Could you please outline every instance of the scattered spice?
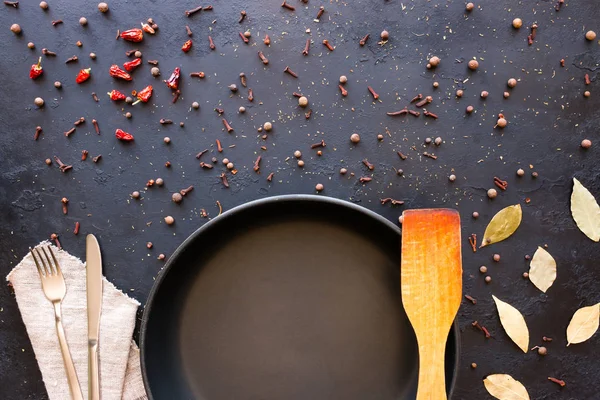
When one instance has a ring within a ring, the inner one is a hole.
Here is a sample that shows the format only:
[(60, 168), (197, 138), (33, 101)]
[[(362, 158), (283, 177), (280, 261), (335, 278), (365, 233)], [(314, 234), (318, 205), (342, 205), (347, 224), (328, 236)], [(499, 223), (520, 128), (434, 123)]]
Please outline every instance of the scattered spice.
[(381, 200), (380, 198), (380, 203), (383, 205), (387, 204), (388, 202), (392, 204), (393, 205), (403, 205), (404, 203), (404, 201), (391, 198), (382, 198)]
[(485, 326), (480, 325), (477, 320), (472, 323), (472, 326), (478, 329), (483, 332), (486, 338), (491, 338), (491, 335)]
[(553, 377), (548, 377), (547, 379), (550, 381), (555, 383), (561, 386), (562, 387), (566, 386), (566, 382), (563, 380), (558, 379)]
[(74, 230), (73, 231), (74, 235), (78, 235), (80, 228), (80, 223), (78, 220), (75, 224)]
[(469, 236), (468, 240), (472, 248), (472, 252), (473, 250), (474, 254), (477, 250), (477, 237), (474, 233)]
[(467, 295), (463, 296), (473, 304), (475, 305), (477, 304), (477, 300), (471, 296), (469, 295)]

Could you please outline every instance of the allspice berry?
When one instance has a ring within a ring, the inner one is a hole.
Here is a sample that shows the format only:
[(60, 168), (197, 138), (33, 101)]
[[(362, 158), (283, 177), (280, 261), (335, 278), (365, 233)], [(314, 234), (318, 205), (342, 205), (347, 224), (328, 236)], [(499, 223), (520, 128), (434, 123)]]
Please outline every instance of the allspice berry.
[(263, 129), (268, 132), (272, 130), (272, 123), (268, 121), (263, 124)]
[(472, 2), (468, 2), (470, 3), (467, 3), (465, 8), (466, 8), (467, 11), (472, 11), (474, 8), (474, 4)]
[(297, 158), (301, 158), (302, 154), (301, 151), (297, 150), (294, 153), (294, 157)]
[(226, 165), (226, 168), (229, 170), (233, 170), (234, 168), (234, 164), (232, 162), (228, 162)]
[(125, 115), (126, 118), (129, 119), (133, 116), (132, 115), (131, 112), (127, 112)]
[(587, 139), (583, 139), (581, 143), (581, 147), (585, 149), (589, 149), (592, 145), (592, 144), (591, 140)]
[(317, 192), (319, 192), (323, 190), (324, 189), (324, 185), (320, 183), (316, 185), (315, 188)]
[(27, 45), (27, 46), (29, 49), (33, 49), (35, 48), (35, 44), (33, 42), (29, 42)]
[(471, 367), (472, 369), (476, 369), (477, 368), (477, 364), (473, 362), (472, 364), (471, 362)]
[(62, 83), (59, 81), (55, 81), (54, 84), (55, 88), (60, 89), (62, 87)]
[(176, 192), (172, 194), (172, 201), (176, 203), (180, 203), (182, 201), (183, 197), (179, 192)]
[(96, 59), (96, 54), (92, 52), (89, 54), (89, 57), (94, 60)]
[(246, 109), (244, 106), (240, 106), (238, 110), (239, 113), (241, 114), (245, 113)]
[(245, 31), (243, 35), (245, 36), (243, 37), (249, 38), (251, 37), (251, 33), (248, 29), (247, 31)]
[(22, 32), (20, 25), (19, 25), (15, 23), (11, 25), (10, 29), (13, 33), (18, 35), (19, 34)]
[(199, 103), (197, 102), (193, 102), (192, 104), (192, 108), (194, 109), (198, 109), (199, 107)]
[(472, 213), (472, 217), (475, 219), (477, 219), (479, 217), (479, 213), (475, 211), (475, 212)]
[(164, 180), (162, 178), (158, 178), (155, 180), (155, 184), (160, 187), (162, 187), (164, 184)]
[(153, 67), (152, 66), (151, 71), (152, 76), (156, 76), (155, 77), (160, 75), (160, 69), (157, 67)]
[(497, 197), (497, 190), (492, 188), (488, 190), (487, 193), (488, 198), (492, 199), (496, 197)]
[(102, 2), (98, 4), (98, 10), (103, 13), (104, 13), (108, 12), (109, 8), (107, 3), (103, 2)]
[(458, 89), (456, 92), (456, 97), (461, 98), (463, 96), (464, 92), (462, 89)]
[(596, 34), (595, 32), (590, 30), (591, 31), (586, 32), (585, 36), (587, 40), (591, 41), (595, 40), (597, 35)]
[(479, 64), (477, 60), (470, 60), (468, 63), (468, 68), (474, 71), (475, 70), (478, 68)]
[(51, 165), (52, 164), (52, 160), (49, 158), (48, 157), (45, 161), (45, 162), (47, 165)]
[(440, 61), (441, 61), (439, 57), (435, 56), (434, 56), (430, 58), (429, 63), (432, 67), (435, 67), (439, 65)]
[(448, 179), (449, 179), (450, 182), (454, 182), (456, 179), (456, 175), (452, 174), (451, 174)]
[(385, 41), (389, 39), (389, 32), (387, 30), (383, 30), (380, 35), (381, 39)]
[(443, 141), (441, 137), (436, 137), (434, 141), (434, 144), (438, 146), (442, 144)]
[(141, 58), (142, 56), (142, 52), (138, 50), (134, 53), (134, 56), (137, 58)]
[(547, 348), (542, 346), (543, 347), (538, 347), (538, 354), (543, 356), (547, 355)]
[(298, 99), (298, 103), (300, 107), (306, 107), (308, 105), (308, 101), (307, 97), (303, 96)]
[(519, 18), (515, 18), (512, 22), (512, 26), (516, 29), (517, 29), (521, 28), (523, 23), (521, 19)]
[(34, 103), (37, 107), (41, 107), (43, 106), (45, 102), (44, 101), (41, 97), (36, 97), (34, 101)]
[(472, 105), (468, 105), (470, 106), (467, 106), (466, 111), (466, 113), (470, 114), (471, 113), (474, 111), (474, 107)]
[(163, 140), (165, 144), (169, 144), (171, 141), (170, 137), (164, 137), (164, 139)]
[(522, 275), (522, 276), (524, 279), (528, 279), (529, 278), (529, 274), (528, 272), (524, 272)]
[(517, 85), (517, 80), (514, 78), (510, 78), (507, 82), (508, 87), (513, 88)]
[(497, 254), (497, 253), (493, 255), (493, 259), (495, 262), (499, 262), (501, 258), (500, 254)]
[(300, 168), (304, 167), (305, 164), (303, 160), (298, 160), (297, 164)]
[(487, 276), (486, 275), (485, 280), (486, 283), (490, 283), (492, 279), (491, 276)]
[(500, 128), (503, 128), (507, 126), (507, 120), (504, 118), (502, 117), (498, 119), (497, 122), (496, 126)]
[(433, 87), (436, 88), (440, 87), (439, 86), (439, 82), (435, 81), (433, 83)]
[(488, 91), (482, 91), (480, 95), (482, 99), (483, 97), (484, 99), (488, 97), (489, 93)]
[(41, 1), (39, 5), (41, 9), (46, 10), (48, 9), (48, 3), (45, 1)]
[(164, 219), (165, 223), (168, 225), (172, 225), (175, 221), (173, 217), (171, 216), (166, 216)]
[(87, 18), (83, 17), (82, 16), (79, 20), (80, 25), (83, 26), (87, 25), (88, 21), (87, 22)]
[(503, 94), (504, 99), (505, 98), (509, 98), (510, 97), (510, 93), (507, 91), (506, 90)]
[(140, 197), (140, 192), (138, 191), (134, 191), (133, 193), (132, 191), (131, 197), (135, 199), (139, 199)]
[(517, 175), (517, 176), (521, 177), (524, 176), (525, 172), (523, 169), (519, 168), (516, 173)]
[(341, 168), (340, 170), (340, 174), (343, 175), (345, 175), (347, 173), (347, 169), (345, 168)]
[(483, 265), (484, 266), (480, 266), (479, 270), (481, 274), (482, 273), (483, 274), (487, 272), (487, 267)]
[(586, 91), (582, 94), (585, 95), (583, 96), (587, 98), (591, 96), (591, 95), (590, 91)]
[(359, 143), (360, 141), (360, 137), (358, 133), (353, 133), (350, 138), (351, 142), (355, 144)]
[(348, 78), (344, 75), (342, 75), (341, 77), (340, 75), (339, 81), (342, 85), (343, 84), (347, 83)]

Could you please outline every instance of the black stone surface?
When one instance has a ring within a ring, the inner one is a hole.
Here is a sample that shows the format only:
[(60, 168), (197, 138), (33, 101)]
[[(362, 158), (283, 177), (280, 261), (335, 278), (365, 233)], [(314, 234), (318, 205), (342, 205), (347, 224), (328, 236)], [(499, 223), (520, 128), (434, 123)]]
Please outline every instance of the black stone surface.
[[(596, 399), (600, 368), (595, 352), (599, 335), (585, 343), (566, 347), (565, 329), (576, 308), (600, 302), (599, 246), (580, 233), (570, 215), (569, 204), (573, 175), (600, 197), (597, 145), (599, 43), (583, 39), (588, 28), (598, 31), (599, 9), (594, 1), (568, 2), (556, 13), (553, 2), (482, 2), (467, 14), (463, 2), (443, 1), (293, 2), (295, 12), (280, 7), (280, 2), (213, 1), (214, 9), (186, 18), (183, 11), (199, 5), (195, 2), (110, 2), (110, 13), (100, 14), (94, 4), (70, 1), (52, 2), (46, 13), (33, 2), (21, 2), (18, 9), (2, 5), (0, 16), (1, 147), (0, 202), (2, 206), (0, 275), (6, 276), (32, 246), (56, 231), (66, 251), (84, 258), (84, 234), (96, 233), (103, 248), (105, 276), (128, 294), (144, 302), (162, 263), (156, 259), (159, 253), (169, 254), (194, 230), (206, 222), (199, 210), (217, 216), (217, 199), (226, 210), (253, 199), (287, 193), (313, 193), (317, 182), (325, 185), (324, 195), (354, 201), (396, 222), (403, 208), (449, 207), (460, 209), (464, 228), (464, 292), (478, 299), (477, 306), (465, 301), (459, 312), (462, 352), (455, 399), (489, 398), (481, 380), (490, 373), (509, 373), (524, 384), (533, 399)], [(44, 399), (47, 395), (11, 289), (7, 285), (0, 293), (0, 396), (4, 399)], [(521, 202), (524, 212), (522, 227), (509, 240), (472, 253), (465, 237), (473, 232), (481, 236), (488, 220), (503, 206)], [(491, 293), (512, 304), (523, 313), (530, 329), (531, 346), (540, 345), (542, 336), (554, 337), (544, 358), (533, 352), (523, 354), (508, 338), (499, 323)], [(520, 275), (529, 268), (523, 257), (545, 243), (558, 264), (558, 279), (545, 295)], [(416, 93), (434, 96), (430, 108), (440, 119), (386, 116), (384, 112), (402, 109)], [(143, 51), (144, 65), (134, 72), (134, 82), (114, 81), (108, 74), (109, 65), (126, 62), (125, 51), (134, 48)], [(151, 102), (133, 107), (112, 103), (104, 93), (114, 88), (127, 93), (150, 84), (156, 88)], [(150, 16), (161, 26), (157, 34), (136, 45), (115, 39), (116, 31), (136, 27)], [(211, 171), (200, 169), (194, 154), (208, 147), (203, 159), (228, 157), (239, 172), (229, 176), (230, 189), (223, 188), (218, 177), (224, 168), (220, 163)], [(181, 99), (172, 105), (170, 90), (162, 83), (176, 66), (182, 67)], [(27, 74), (44, 47), (58, 53), (57, 58), (43, 57), (44, 76), (33, 82)], [(256, 99), (249, 104), (243, 87), (233, 96), (226, 85), (239, 82), (238, 73), (245, 72)], [(508, 189), (491, 202), (485, 195), (495, 175), (508, 181)], [(307, 121), (292, 94), (295, 90), (308, 96), (313, 114)], [(74, 169), (64, 174), (43, 162), (56, 154)], [(196, 186), (180, 206), (171, 202), (170, 193), (191, 185)], [(113, 138), (116, 127), (134, 134), (135, 143), (125, 144)], [(78, 69), (92, 67), (92, 79), (81, 85), (74, 84)], [(185, 24), (192, 28), (194, 45), (188, 55), (179, 50), (187, 38)], [(228, 135), (213, 108), (221, 107), (235, 131)], [(342, 98), (336, 85), (340, 75), (347, 75), (349, 96)], [(502, 97), (509, 77), (520, 79), (509, 100)], [(162, 77), (152, 78), (147, 59), (159, 59)], [(81, 115), (88, 120), (68, 139), (63, 135)], [(264, 141), (256, 129), (266, 121), (273, 121), (273, 130)], [(539, 26), (534, 45), (527, 46), (528, 26), (535, 22)], [(493, 128), (498, 113), (504, 113), (510, 124), (502, 131)], [(470, 326), (475, 319), (491, 330), (491, 340)], [(424, 67), (432, 54), (443, 60), (434, 72)], [(404, 207), (379, 204), (382, 197), (403, 199)], [(148, 179), (164, 178), (166, 185), (143, 190)], [(320, 157), (309, 146), (323, 139), (328, 143)], [(477, 268), (486, 264), (493, 281), (487, 285)], [(466, 62), (476, 56), (481, 66), (476, 72), (467, 71)], [(248, 29), (253, 33), (250, 44), (245, 46), (237, 34)], [(422, 145), (425, 137), (444, 139), (440, 147)], [(302, 150), (305, 168), (297, 168), (293, 150)], [(308, 37), (314, 39), (308, 58), (300, 54)], [(60, 198), (70, 198), (69, 215), (62, 215)], [(389, 30), (390, 41), (378, 46), (379, 31)], [(584, 137), (596, 142), (587, 152), (578, 146)], [(549, 375), (566, 380), (564, 389), (546, 380)], [(525, 26), (517, 31), (510, 26), (513, 18), (522, 17)], [(9, 29), (12, 23), (20, 23), (24, 33), (16, 37)], [(348, 138), (353, 131), (361, 134), (361, 144), (351, 145)], [(262, 157), (260, 175), (251, 169), (259, 153)], [(38, 96), (45, 98), (45, 107), (37, 110), (32, 101)], [(170, 228), (163, 223), (164, 215), (173, 215), (177, 222)], [(327, 10), (319, 23), (313, 21), (321, 4)], [(371, 36), (366, 47), (358, 47), (358, 40), (368, 32)], [(45, 130), (39, 141), (32, 141), (37, 124)], [(281, 71), (288, 65), (300, 76), (297, 80)], [(191, 71), (205, 71), (205, 80), (188, 77)], [(262, 50), (271, 62), (264, 67), (256, 51)], [(337, 48), (331, 53), (320, 43), (326, 38)], [(98, 119), (102, 134), (97, 137), (90, 120)], [(381, 95), (375, 103), (366, 86), (370, 85)], [(75, 221), (82, 222), (79, 237), (71, 234)], [(376, 166), (372, 173), (362, 165), (365, 157)], [(134, 189), (143, 192), (138, 202), (128, 197)], [(220, 139), (226, 150), (218, 155), (214, 139)], [(357, 181), (363, 175), (373, 176), (373, 181), (363, 185)], [(240, 26), (237, 21), (242, 8), (249, 16)], [(217, 50), (208, 49), (207, 35), (213, 36)], [(270, 48), (261, 43), (265, 32), (272, 38)], [(171, 118), (176, 124), (161, 126), (159, 118)], [(438, 156), (437, 160), (419, 156), (425, 150)], [(64, 61), (75, 54), (80, 62), (64, 65)], [(90, 151), (87, 162), (80, 161), (82, 149)], [(357, 175), (339, 176), (341, 166)], [(593, 83), (585, 87), (583, 74), (589, 73)], [(522, 179), (514, 174), (520, 166), (527, 171)], [(88, 27), (78, 25), (80, 16), (88, 17)], [(474, 105), (476, 112), (465, 116), (466, 105)], [(499, 264), (490, 260), (494, 252), (502, 255)], [(485, 101), (478, 96), (483, 89), (491, 93)], [(95, 165), (90, 158), (100, 153), (103, 159)], [(466, 92), (460, 100), (454, 94), (459, 87)], [(243, 116), (236, 112), (241, 104), (248, 109)], [(265, 180), (270, 171), (276, 173), (271, 184)], [(193, 101), (200, 102), (200, 110), (189, 109)], [(65, 22), (53, 28), (50, 21), (58, 19)], [(93, 102), (91, 92), (97, 92), (101, 102)], [(397, 176), (393, 168), (404, 169), (404, 177)], [(64, 84), (61, 90), (54, 89), (56, 79)], [(584, 89), (593, 92), (589, 99), (582, 97)], [(470, 218), (473, 211), (481, 213), (478, 221)], [(453, 184), (446, 178), (453, 173), (458, 177)], [(171, 137), (171, 145), (163, 144), (163, 136)], [(29, 40), (35, 43), (36, 50), (26, 48)], [(400, 161), (397, 150), (409, 156)]]

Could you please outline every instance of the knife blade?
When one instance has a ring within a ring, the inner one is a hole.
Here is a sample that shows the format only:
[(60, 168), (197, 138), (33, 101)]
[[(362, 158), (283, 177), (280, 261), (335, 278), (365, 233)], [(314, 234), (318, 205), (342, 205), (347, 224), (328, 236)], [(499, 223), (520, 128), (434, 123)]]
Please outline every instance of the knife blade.
[(88, 234), (86, 238), (86, 277), (87, 299), (88, 325), (88, 399), (93, 400), (100, 400), (99, 381), (98, 345), (102, 299), (102, 262), (99, 244), (96, 238), (93, 234)]

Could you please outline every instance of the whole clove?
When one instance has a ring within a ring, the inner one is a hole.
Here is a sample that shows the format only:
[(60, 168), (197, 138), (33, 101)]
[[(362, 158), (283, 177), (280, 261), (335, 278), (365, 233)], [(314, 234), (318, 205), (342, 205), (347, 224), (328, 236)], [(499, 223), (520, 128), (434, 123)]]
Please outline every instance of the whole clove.
[(229, 188), (230, 187), (225, 173), (223, 171), (220, 176), (222, 183), (225, 188)]
[(202, 11), (203, 7), (204, 6), (199, 6), (195, 8), (190, 10), (185, 11), (185, 15), (188, 17), (190, 17), (194, 14), (198, 12)]
[(96, 119), (94, 119), (92, 120), (92, 124), (93, 124), (97, 134), (100, 134), (100, 131), (98, 123)]
[(259, 155), (254, 163), (253, 169), (255, 172), (259, 172), (260, 168), (260, 162), (262, 158), (263, 157)]
[(311, 41), (312, 40), (308, 39), (306, 40), (306, 44), (302, 52), (302, 53), (304, 56), (308, 56), (309, 54), (310, 45)]
[(40, 135), (43, 131), (41, 127), (39, 126), (37, 126), (35, 132), (34, 136), (34, 140), (38, 140), (38, 139)]

